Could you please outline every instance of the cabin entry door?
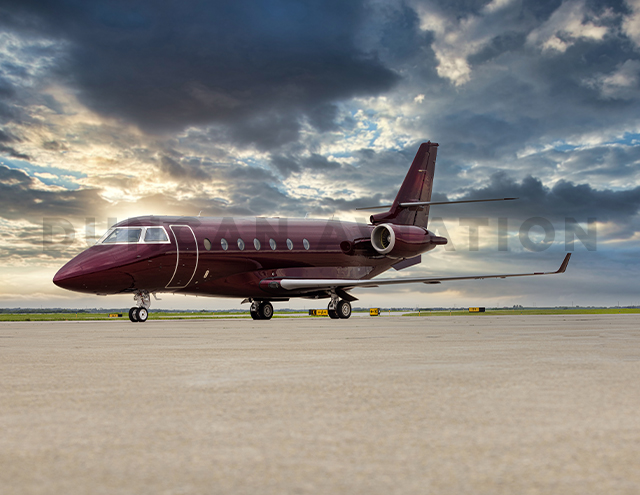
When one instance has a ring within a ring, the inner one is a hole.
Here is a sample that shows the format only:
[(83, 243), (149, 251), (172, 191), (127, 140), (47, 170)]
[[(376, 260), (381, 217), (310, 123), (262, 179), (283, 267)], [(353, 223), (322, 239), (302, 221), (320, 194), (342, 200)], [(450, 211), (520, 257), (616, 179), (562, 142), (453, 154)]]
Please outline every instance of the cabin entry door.
[(196, 237), (191, 227), (187, 225), (170, 225), (176, 244), (177, 258), (174, 273), (166, 288), (169, 289), (181, 289), (187, 287), (193, 278), (197, 269), (199, 254)]

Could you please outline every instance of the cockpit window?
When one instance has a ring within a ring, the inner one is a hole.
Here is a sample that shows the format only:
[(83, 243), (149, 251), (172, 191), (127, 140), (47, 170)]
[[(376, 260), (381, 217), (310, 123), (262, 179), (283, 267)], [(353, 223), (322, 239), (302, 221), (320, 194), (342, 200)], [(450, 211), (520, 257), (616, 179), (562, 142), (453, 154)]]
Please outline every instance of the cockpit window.
[(169, 240), (163, 228), (159, 227), (148, 227), (145, 234), (144, 239), (145, 242), (165, 242)]
[(106, 244), (121, 243), (136, 243), (139, 241), (142, 229), (140, 228), (115, 228), (102, 242)]

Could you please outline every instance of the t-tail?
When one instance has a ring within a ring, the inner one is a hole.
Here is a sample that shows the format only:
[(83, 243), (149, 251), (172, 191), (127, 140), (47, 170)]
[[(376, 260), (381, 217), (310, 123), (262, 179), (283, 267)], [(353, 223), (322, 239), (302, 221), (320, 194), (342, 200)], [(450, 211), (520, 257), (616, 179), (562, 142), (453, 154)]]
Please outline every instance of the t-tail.
[(370, 220), (373, 225), (383, 224), (412, 225), (427, 229), (430, 205), (441, 205), (514, 200), (518, 198), (472, 199), (449, 201), (431, 201), (434, 174), (438, 143), (425, 142), (421, 144), (410, 168), (392, 205), (383, 205), (356, 209), (363, 210), (390, 208), (387, 212), (371, 215)]
[(393, 203), (388, 212), (371, 215), (370, 219), (372, 224), (387, 223), (406, 225), (415, 225), (426, 229), (429, 215), (429, 204), (410, 205), (413, 203), (429, 203), (431, 199), (435, 166), (438, 144), (429, 142), (421, 144), (410, 168)]

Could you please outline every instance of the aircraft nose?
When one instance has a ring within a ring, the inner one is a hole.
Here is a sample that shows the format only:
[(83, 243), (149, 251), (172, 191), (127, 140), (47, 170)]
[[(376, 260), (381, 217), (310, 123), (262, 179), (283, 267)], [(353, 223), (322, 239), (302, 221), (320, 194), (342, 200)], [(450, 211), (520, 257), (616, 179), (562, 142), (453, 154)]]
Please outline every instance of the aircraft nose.
[(76, 288), (79, 276), (83, 275), (83, 270), (81, 264), (74, 259), (63, 266), (56, 274), (53, 279), (53, 283), (58, 286), (68, 290), (73, 290)]
[(136, 252), (128, 253), (128, 246), (116, 246), (112, 249), (105, 249), (95, 246), (84, 251), (71, 260), (60, 269), (53, 278), (54, 284), (61, 288), (77, 292), (98, 294), (117, 293), (133, 288), (135, 284), (133, 277), (129, 270), (123, 267), (128, 260), (137, 259)]

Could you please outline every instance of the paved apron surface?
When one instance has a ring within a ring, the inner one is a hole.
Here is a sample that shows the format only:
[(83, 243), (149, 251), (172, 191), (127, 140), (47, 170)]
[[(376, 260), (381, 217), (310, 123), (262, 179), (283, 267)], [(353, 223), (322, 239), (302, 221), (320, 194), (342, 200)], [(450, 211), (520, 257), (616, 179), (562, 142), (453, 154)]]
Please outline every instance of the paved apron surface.
[(359, 318), (343, 321), (304, 319), (186, 321), (10, 323), (0, 324), (0, 494), (217, 494), (336, 493), (389, 494), (640, 493), (640, 319), (636, 316), (530, 316), (494, 317), (479, 315), (466, 317), (403, 317)]

